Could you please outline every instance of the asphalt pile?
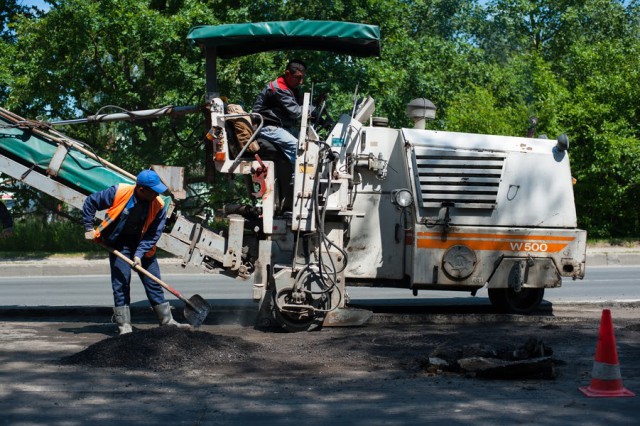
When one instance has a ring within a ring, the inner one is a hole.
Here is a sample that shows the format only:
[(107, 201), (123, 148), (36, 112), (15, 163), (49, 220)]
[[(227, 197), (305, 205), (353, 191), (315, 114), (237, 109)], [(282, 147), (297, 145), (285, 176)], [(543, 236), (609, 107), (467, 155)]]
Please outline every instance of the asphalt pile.
[(96, 368), (114, 368), (135, 369), (157, 371), (166, 371), (180, 369), (204, 369), (221, 364), (227, 364), (243, 360), (257, 348), (256, 344), (247, 342), (238, 337), (216, 335), (208, 332), (174, 327), (157, 327), (144, 330), (137, 330), (132, 333), (121, 336), (112, 337), (98, 342), (71, 356), (64, 357), (59, 361), (64, 365), (78, 365)]

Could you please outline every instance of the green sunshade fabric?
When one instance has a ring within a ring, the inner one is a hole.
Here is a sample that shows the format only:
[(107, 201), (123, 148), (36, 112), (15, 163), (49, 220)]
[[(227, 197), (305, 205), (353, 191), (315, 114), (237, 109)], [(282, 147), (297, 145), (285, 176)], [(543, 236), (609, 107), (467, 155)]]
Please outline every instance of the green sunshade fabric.
[(296, 21), (285, 21), (218, 25), (214, 26), (195, 26), (189, 32), (187, 38), (198, 45), (205, 47), (216, 47), (216, 54), (222, 58), (229, 58), (267, 51), (276, 50), (312, 50), (327, 51), (355, 56), (380, 56), (380, 32), (378, 26), (336, 21), (318, 21), (298, 20)]

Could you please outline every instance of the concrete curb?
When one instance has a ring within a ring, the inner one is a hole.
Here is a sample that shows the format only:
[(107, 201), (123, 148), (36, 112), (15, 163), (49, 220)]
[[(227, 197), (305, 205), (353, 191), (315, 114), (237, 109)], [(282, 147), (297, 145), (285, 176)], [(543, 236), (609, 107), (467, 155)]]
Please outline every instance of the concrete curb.
[(591, 266), (631, 266), (640, 265), (640, 252), (614, 251), (609, 252), (599, 252), (587, 253), (587, 268)]
[[(355, 305), (351, 307), (372, 311), (372, 315), (367, 324), (372, 325), (407, 324), (468, 324), (480, 322), (489, 323), (503, 323), (507, 321), (514, 323), (535, 321), (550, 322), (569, 321), (580, 318), (592, 318), (597, 322), (602, 309), (616, 309), (617, 319), (637, 318), (637, 310), (640, 306), (640, 302), (549, 303), (545, 301), (541, 305), (537, 313), (533, 315), (520, 315), (499, 313), (489, 304), (457, 306), (453, 308), (449, 305), (445, 306), (434, 305), (414, 306)], [(114, 308), (105, 306), (11, 306), (0, 308), (0, 320), (19, 321), (39, 320), (45, 318), (50, 322), (58, 319), (62, 321), (85, 322), (95, 321), (109, 323)], [(228, 325), (255, 326), (258, 313), (258, 305), (237, 302), (230, 304), (214, 304), (210, 314), (202, 325)], [(157, 325), (157, 320), (151, 308), (143, 303), (138, 306), (131, 306), (132, 321), (138, 325)], [(174, 317), (180, 322), (186, 323), (182, 313), (184, 308), (178, 304), (172, 304)]]
[[(17, 276), (54, 276), (77, 275), (110, 275), (109, 263), (108, 259), (60, 258), (62, 259), (43, 259), (4, 261), (0, 262), (0, 276), (4, 277)], [(203, 267), (189, 265), (183, 268), (181, 259), (173, 258), (163, 258), (159, 259), (162, 275), (177, 274), (201, 274), (209, 272)]]
[[(0, 307), (0, 320), (11, 320), (16, 321), (45, 319), (52, 322), (58, 319), (65, 321), (81, 322), (88, 321), (100, 321), (106, 323), (112, 322), (113, 308), (104, 306), (31, 306), (27, 307)], [(233, 306), (214, 305), (203, 325), (230, 325), (255, 326), (258, 313), (258, 306), (253, 304), (247, 305), (237, 304)], [(157, 319), (150, 306), (131, 306), (132, 323), (139, 325), (157, 325)], [(181, 323), (187, 323), (183, 315), (183, 310), (182, 306), (172, 304), (174, 318)]]

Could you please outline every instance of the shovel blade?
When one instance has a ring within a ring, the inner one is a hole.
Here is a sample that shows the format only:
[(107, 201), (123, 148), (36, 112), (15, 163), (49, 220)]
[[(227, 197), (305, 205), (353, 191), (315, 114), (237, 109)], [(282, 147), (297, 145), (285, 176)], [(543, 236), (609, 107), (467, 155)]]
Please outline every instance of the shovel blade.
[(198, 294), (192, 296), (189, 300), (190, 303), (185, 305), (184, 311), (183, 313), (186, 320), (194, 327), (198, 327), (203, 324), (203, 323), (211, 311), (211, 307), (207, 301)]

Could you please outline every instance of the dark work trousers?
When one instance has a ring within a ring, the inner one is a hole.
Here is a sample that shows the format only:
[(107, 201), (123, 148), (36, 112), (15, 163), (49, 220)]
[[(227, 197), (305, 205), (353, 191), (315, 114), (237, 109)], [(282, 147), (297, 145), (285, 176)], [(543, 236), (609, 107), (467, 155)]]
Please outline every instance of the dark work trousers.
[[(114, 254), (110, 254), (109, 258), (110, 262), (112, 287), (114, 299), (114, 306), (118, 307), (121, 306), (130, 305), (130, 298), (131, 266)], [(148, 299), (152, 307), (166, 302), (163, 289), (160, 285), (141, 273), (138, 273), (144, 287)], [(141, 266), (156, 277), (161, 279), (159, 265), (155, 255), (151, 258), (145, 257), (141, 257)], [(124, 255), (132, 260), (137, 246), (125, 245), (116, 245), (115, 249), (119, 251)]]

